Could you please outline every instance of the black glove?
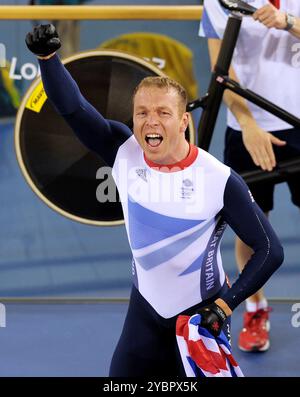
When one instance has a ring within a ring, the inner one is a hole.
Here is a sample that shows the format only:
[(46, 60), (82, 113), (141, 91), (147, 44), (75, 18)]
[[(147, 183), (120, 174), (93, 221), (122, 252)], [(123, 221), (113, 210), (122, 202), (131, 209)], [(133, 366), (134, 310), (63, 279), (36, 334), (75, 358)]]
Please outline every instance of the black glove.
[(25, 42), (29, 50), (36, 55), (41, 56), (46, 56), (51, 54), (58, 50), (61, 46), (60, 40), (55, 28), (51, 23), (46, 25), (39, 25), (33, 28), (33, 32), (29, 32), (26, 36)]
[(206, 306), (198, 310), (198, 314), (202, 315), (201, 316), (201, 321), (200, 325), (208, 330), (214, 337), (218, 336), (221, 332), (224, 323), (227, 317), (227, 316), (221, 307), (219, 307), (216, 303), (212, 303), (212, 304)]

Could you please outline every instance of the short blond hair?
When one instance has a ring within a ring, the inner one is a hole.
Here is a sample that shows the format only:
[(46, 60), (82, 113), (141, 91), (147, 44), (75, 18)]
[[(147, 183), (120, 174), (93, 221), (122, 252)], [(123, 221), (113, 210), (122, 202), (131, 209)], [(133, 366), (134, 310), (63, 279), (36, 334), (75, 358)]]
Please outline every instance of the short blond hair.
[(132, 102), (134, 103), (135, 96), (140, 89), (154, 87), (167, 90), (173, 89), (177, 92), (179, 100), (179, 106), (184, 113), (186, 111), (187, 103), (188, 102), (187, 97), (187, 93), (184, 87), (176, 81), (168, 77), (158, 76), (150, 76), (141, 80), (141, 81), (135, 89), (133, 95)]

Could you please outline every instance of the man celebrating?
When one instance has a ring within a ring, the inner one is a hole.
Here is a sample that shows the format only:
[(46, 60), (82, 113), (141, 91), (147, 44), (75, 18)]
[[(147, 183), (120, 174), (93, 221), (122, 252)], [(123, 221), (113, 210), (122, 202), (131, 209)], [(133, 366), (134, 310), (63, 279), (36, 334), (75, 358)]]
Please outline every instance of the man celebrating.
[[(188, 143), (184, 134), (190, 117), (186, 111), (187, 99), (185, 90), (176, 82), (166, 77), (149, 77), (141, 81), (135, 91), (133, 99), (133, 135), (127, 126), (115, 120), (107, 120), (92, 107), (81, 94), (78, 87), (55, 53), (60, 46), (60, 41), (53, 25), (41, 25), (26, 37), (26, 45), (39, 59), (44, 87), (49, 98), (57, 110), (64, 118), (85, 146), (99, 154), (111, 168), (121, 198), (127, 233), (133, 256), (133, 284), (128, 311), (121, 337), (115, 351), (110, 368), (110, 376), (184, 375), (183, 368), (176, 345), (175, 324), (179, 314), (201, 314), (201, 325), (206, 328), (216, 337), (223, 329), (228, 335), (229, 329), (228, 321), (233, 309), (249, 296), (260, 288), (283, 261), (283, 253), (279, 242), (269, 223), (252, 198), (247, 186), (239, 176), (208, 153)], [(230, 289), (227, 284), (220, 253), (220, 242), (227, 223), (254, 251), (244, 270)]]

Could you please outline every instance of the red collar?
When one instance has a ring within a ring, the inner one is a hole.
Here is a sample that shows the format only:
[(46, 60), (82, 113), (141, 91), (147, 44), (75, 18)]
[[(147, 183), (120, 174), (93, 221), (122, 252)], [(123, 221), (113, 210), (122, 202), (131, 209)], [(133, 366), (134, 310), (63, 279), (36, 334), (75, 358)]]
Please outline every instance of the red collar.
[(145, 161), (149, 167), (154, 168), (159, 171), (166, 172), (174, 172), (185, 169), (186, 168), (190, 166), (196, 159), (198, 154), (198, 150), (196, 146), (192, 144), (190, 144), (190, 149), (188, 154), (186, 158), (176, 163), (172, 164), (162, 165), (163, 164), (158, 164), (146, 158), (145, 154), (144, 152), (144, 157)]

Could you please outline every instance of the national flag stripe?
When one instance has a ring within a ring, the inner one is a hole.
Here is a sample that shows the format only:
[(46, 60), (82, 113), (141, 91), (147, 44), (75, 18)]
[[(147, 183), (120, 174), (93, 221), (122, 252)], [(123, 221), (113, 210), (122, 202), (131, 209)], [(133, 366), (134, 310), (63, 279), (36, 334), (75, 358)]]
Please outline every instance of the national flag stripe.
[(197, 314), (191, 317), (182, 315), (178, 316), (176, 327), (176, 337), (184, 368), (187, 376), (194, 377), (198, 377), (202, 376), (209, 377), (213, 376), (220, 377), (229, 377), (244, 376), (231, 352), (230, 346), (224, 332), (221, 332), (220, 336), (215, 338), (204, 328), (200, 326), (201, 316)]

